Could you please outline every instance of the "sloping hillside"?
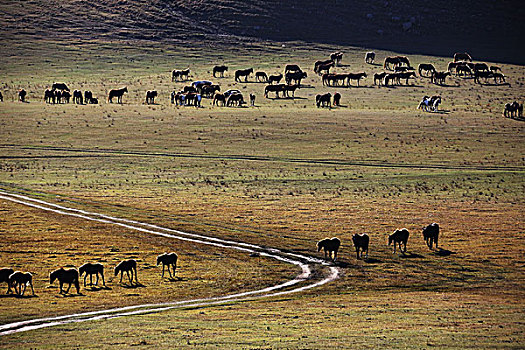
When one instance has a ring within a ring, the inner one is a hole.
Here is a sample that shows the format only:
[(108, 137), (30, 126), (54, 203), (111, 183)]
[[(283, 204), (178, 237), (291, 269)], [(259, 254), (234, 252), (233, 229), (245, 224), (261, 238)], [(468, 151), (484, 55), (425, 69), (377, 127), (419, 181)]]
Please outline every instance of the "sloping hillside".
[(147, 40), (163, 41), (176, 40), (200, 40), (205, 39), (226, 40), (232, 36), (267, 39), (283, 41), (297, 40), (361, 46), (449, 56), (456, 51), (468, 51), (476, 58), (521, 63), (525, 62), (520, 43), (521, 35), (525, 33), (523, 21), (525, 8), (515, 1), (466, 0), (459, 2), (437, 0), (430, 2), (371, 0), (366, 2), (337, 0), (317, 1), (306, 0), (300, 1), (257, 0), (253, 1), (215, 0), (174, 1), (164, 0), (108, 0), (103, 2), (94, 0), (35, 0), (22, 2), (13, 0), (3, 1), (0, 13), (2, 45), (11, 40), (35, 40), (46, 37), (52, 37), (58, 40), (68, 39)]

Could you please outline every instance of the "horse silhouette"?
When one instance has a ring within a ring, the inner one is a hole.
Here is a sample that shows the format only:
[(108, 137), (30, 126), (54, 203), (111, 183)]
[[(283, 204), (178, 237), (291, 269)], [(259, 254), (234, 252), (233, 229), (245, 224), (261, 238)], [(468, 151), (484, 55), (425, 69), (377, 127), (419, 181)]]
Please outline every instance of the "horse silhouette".
[(8, 289), (6, 293), (6, 294), (10, 294), (11, 292), (11, 286), (9, 282), (9, 276), (15, 272), (13, 269), (9, 268), (4, 268), (0, 269), (0, 283), (5, 282), (8, 284)]
[(330, 258), (334, 263), (337, 258), (337, 254), (341, 243), (339, 239), (335, 237), (333, 238), (326, 238), (322, 240), (317, 243), (317, 249), (318, 253), (322, 249), (324, 249), (325, 256), (325, 260), (326, 259)]
[[(164, 272), (166, 265), (171, 279), (172, 278), (176, 275), (175, 274), (178, 257), (176, 253), (172, 252), (173, 253), (164, 253), (158, 256), (157, 257), (157, 266), (162, 263), (163, 267), (162, 272), (162, 276), (160, 277), (164, 277)], [(173, 277), (170, 269), (170, 265), (173, 269)]]
[(128, 91), (127, 87), (123, 87), (125, 88), (110, 90), (108, 97), (108, 101), (109, 103), (113, 103), (113, 98), (116, 97), (117, 99), (117, 103), (123, 104), (122, 103), (122, 96), (125, 95), (123, 94), (128, 92)]
[[(133, 284), (133, 276), (135, 276), (135, 280), (138, 285), (139, 281), (138, 283), (137, 272), (137, 264), (136, 260), (132, 259), (128, 259), (130, 260), (125, 260), (119, 263), (115, 268), (115, 275), (116, 277), (120, 271), (120, 279), (119, 283), (122, 283), (123, 272), (126, 272), (127, 275), (131, 285)], [(131, 271), (131, 276), (130, 274)]]
[[(50, 273), (50, 285), (57, 279), (58, 279), (60, 287), (60, 294), (67, 294), (70, 289), (72, 284), (74, 284), (78, 295), (80, 293), (79, 274), (77, 268), (72, 268), (68, 269), (60, 268)], [(63, 290), (63, 284), (65, 283), (70, 284), (65, 292)]]
[[(388, 245), (394, 244), (394, 254), (396, 251), (396, 244), (400, 245), (399, 246), (400, 251), (405, 252), (406, 252), (407, 248), (406, 247), (409, 236), (409, 231), (405, 228), (404, 228), (400, 230), (395, 230), (393, 234), (389, 235), (388, 240)], [(401, 246), (402, 242), (404, 246), (404, 251)]]
[[(367, 234), (363, 234), (359, 235), (360, 234), (355, 234), (352, 236), (352, 240), (356, 249), (357, 259), (362, 258), (363, 253), (366, 251), (366, 255), (365, 258), (368, 258), (369, 237)], [(361, 255), (359, 252), (361, 249)]]
[[(32, 294), (35, 295), (32, 280), (32, 274), (28, 272), (24, 273), (20, 271), (16, 271), (9, 276), (8, 283), (14, 290), (16, 295), (23, 296), (24, 294), (28, 283), (30, 285), (32, 290)], [(23, 290), (21, 289), (23, 285)]]
[(80, 278), (85, 272), (84, 281), (84, 285), (86, 288), (86, 279), (89, 274), (90, 280), (90, 285), (93, 285), (92, 278), (93, 275), (96, 275), (96, 278), (95, 285), (98, 285), (99, 277), (99, 273), (102, 279), (103, 285), (105, 288), (105, 283), (103, 271), (104, 268), (102, 264), (98, 263), (87, 263), (80, 266), (79, 270), (79, 274)]
[(423, 228), (423, 236), (426, 243), (431, 250), (434, 242), (437, 249), (438, 247), (439, 226), (437, 223), (433, 223)]

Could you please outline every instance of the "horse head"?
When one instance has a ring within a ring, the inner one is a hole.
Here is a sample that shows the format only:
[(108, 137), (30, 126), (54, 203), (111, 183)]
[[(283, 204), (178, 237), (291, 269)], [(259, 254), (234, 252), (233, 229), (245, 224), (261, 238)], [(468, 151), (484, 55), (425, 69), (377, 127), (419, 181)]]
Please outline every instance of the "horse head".
[(158, 256), (157, 257), (157, 266), (161, 263), (166, 255), (165, 253), (163, 254), (162, 254)]
[(55, 279), (57, 279), (60, 272), (65, 270), (62, 268), (56, 270), (51, 272), (50, 275), (50, 284), (52, 284), (53, 283)]

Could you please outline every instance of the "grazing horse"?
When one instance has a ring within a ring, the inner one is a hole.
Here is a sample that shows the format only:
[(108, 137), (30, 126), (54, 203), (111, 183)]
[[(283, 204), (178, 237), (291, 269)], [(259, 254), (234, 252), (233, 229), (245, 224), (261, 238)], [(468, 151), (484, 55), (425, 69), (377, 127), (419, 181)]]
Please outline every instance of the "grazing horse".
[[(122, 283), (123, 272), (126, 272), (127, 275), (131, 285), (133, 284), (133, 277), (135, 274), (135, 280), (138, 285), (137, 270), (137, 264), (136, 260), (132, 259), (128, 259), (130, 260), (125, 260), (119, 263), (115, 268), (115, 275), (116, 277), (120, 271), (120, 279), (119, 283)], [(131, 271), (131, 276), (130, 274)]]
[(66, 103), (70, 103), (71, 93), (68, 91), (63, 91), (62, 94), (62, 100)]
[(86, 274), (84, 277), (84, 285), (86, 288), (86, 279), (89, 274), (90, 278), (90, 285), (93, 285), (92, 278), (93, 275), (96, 275), (96, 278), (95, 285), (98, 285), (99, 277), (99, 273), (102, 279), (103, 285), (104, 287), (105, 285), (104, 275), (103, 272), (104, 268), (102, 264), (98, 263), (87, 263), (80, 266), (79, 270), (79, 274), (80, 278), (85, 272)]
[(461, 64), (456, 66), (456, 76), (468, 76), (466, 75), (472, 76), (473, 74), (472, 70), (471, 69), (468, 65), (465, 64)]
[(332, 61), (330, 62), (325, 64), (321, 64), (318, 66), (317, 67), (317, 74), (321, 75), (324, 73), (330, 73), (330, 70), (333, 66), (334, 68), (335, 63)]
[(424, 239), (427, 245), (431, 250), (434, 242), (437, 249), (438, 247), (439, 226), (437, 223), (433, 223), (423, 228), (423, 231), (422, 231)]
[(331, 99), (332, 95), (329, 93), (325, 93), (327, 94), (320, 95), (322, 94), (316, 95), (316, 104), (318, 108), (322, 106), (323, 107), (327, 106), (328, 104), (328, 107), (331, 107)]
[(230, 107), (236, 105), (239, 107), (241, 107), (244, 102), (243, 95), (240, 93), (234, 93), (236, 94), (231, 94), (228, 98), (226, 104), (227, 107)]
[(182, 81), (187, 80), (189, 76), (190, 72), (190, 69), (188, 68), (184, 70), (173, 70), (172, 73), (172, 81), (177, 81), (175, 80), (179, 79)]
[(216, 73), (219, 73), (220, 75), (220, 77), (224, 77), (224, 72), (228, 70), (228, 67), (224, 65), (220, 65), (222, 66), (214, 66), (213, 71), (213, 76), (216, 77)]
[(268, 93), (271, 92), (275, 92), (276, 94), (276, 98), (279, 98), (279, 92), (282, 92), (284, 98), (284, 94), (286, 86), (285, 84), (279, 84), (275, 85), (268, 85), (265, 87), (264, 94), (265, 98), (268, 98)]
[(27, 94), (26, 90), (22, 89), (20, 89), (18, 93), (18, 97), (20, 102), (26, 102), (25, 99)]
[[(388, 245), (390, 246), (393, 241), (394, 245), (394, 254), (396, 251), (396, 244), (400, 245), (399, 246), (400, 251), (405, 252), (407, 251), (406, 247), (409, 236), (409, 231), (405, 228), (404, 228), (400, 230), (395, 230), (393, 234), (389, 235), (388, 240)], [(404, 246), (404, 250), (402, 250), (401, 244), (403, 243)]]
[(331, 60), (327, 60), (323, 61), (319, 60), (314, 63), (314, 72), (317, 73), (318, 73), (318, 68), (320, 65), (324, 65), (328, 64), (333, 63), (333, 60), (329, 59)]
[(452, 74), (448, 71), (441, 72), (439, 71), (434, 71), (431, 77), (431, 81), (432, 83), (441, 85), (445, 84), (446, 77), (451, 75)]
[(59, 90), (66, 91), (70, 91), (70, 90), (65, 83), (60, 83), (55, 82), (52, 86), (52, 90)]
[(406, 80), (405, 84), (408, 85), (408, 80), (411, 78), (416, 78), (416, 73), (411, 71), (407, 71), (405, 72), (397, 73), (397, 79), (400, 85), (401, 83), (401, 79), (405, 79)]
[(515, 102), (505, 104), (504, 111), (503, 113), (504, 117), (508, 117), (512, 118), (516, 117), (521, 118), (523, 117), (522, 112), (523, 114), (523, 104), (521, 104), (516, 101), (513, 101)]
[(384, 82), (384, 78), (385, 78), (387, 74), (386, 72), (382, 72), (380, 73), (375, 73), (374, 76), (374, 84), (375, 86), (377, 81), (379, 86)]
[(215, 93), (216, 92), (220, 91), (220, 86), (215, 84), (213, 85), (205, 85), (200, 88), (200, 92), (203, 97), (209, 97), (211, 98)]
[(467, 61), (472, 62), (472, 58), (471, 57), (468, 53), (464, 52), (465, 53), (455, 53), (454, 56), (454, 62), (463, 61)]
[(289, 64), (285, 66), (285, 74), (289, 72), (297, 72), (302, 71), (298, 65), (294, 64)]
[(277, 83), (278, 85), (281, 80), (282, 80), (283, 76), (282, 74), (277, 74), (279, 75), (270, 75), (268, 78), (268, 82), (269, 84), (273, 84), (273, 82)]
[[(32, 280), (32, 274), (28, 272), (24, 273), (19, 271), (16, 271), (9, 276), (8, 281), (8, 285), (12, 287), (17, 295), (21, 296), (25, 295), (24, 294), (28, 283), (30, 285), (32, 290), (32, 294), (35, 295)], [(23, 285), (23, 290), (21, 289)]]
[(266, 73), (261, 71), (257, 72), (256, 73), (256, 81), (259, 82), (268, 82), (268, 77)]
[[(74, 284), (78, 295), (80, 293), (79, 274), (77, 268), (73, 268), (67, 269), (61, 268), (51, 272), (50, 277), (50, 284), (52, 284), (56, 278), (58, 279), (60, 287), (60, 294), (64, 293), (64, 295), (68, 293), (70, 289), (72, 284)], [(67, 291), (63, 292), (63, 283), (68, 283), (69, 285)]]
[[(365, 234), (358, 235), (360, 234), (355, 234), (352, 236), (352, 240), (356, 249), (357, 259), (362, 258), (363, 253), (366, 251), (366, 255), (365, 258), (368, 258), (368, 256), (369, 236), (365, 233)], [(358, 253), (361, 248), (361, 254)]]
[(82, 92), (79, 90), (74, 90), (73, 95), (73, 103), (79, 104), (83, 104), (84, 102)]
[(480, 78), (484, 78), (486, 83), (488, 78), (493, 78), (493, 73), (489, 71), (480, 71), (476, 70), (474, 73), (474, 82), (480, 84), (482, 84), (480, 80)]
[(54, 104), (56, 100), (54, 91), (50, 89), (46, 89), (44, 95), (44, 99), (46, 103), (52, 103)]
[(253, 108), (255, 105), (255, 103), (256, 95), (251, 93), (249, 94), (250, 100), (250, 104)]
[(495, 84), (507, 82), (505, 81), (505, 77), (502, 73), (496, 72), (492, 72), (492, 76), (494, 80)]
[[(161, 262), (163, 266), (162, 272), (162, 276), (160, 277), (164, 277), (164, 273), (165, 267), (166, 265), (171, 279), (172, 278), (176, 275), (175, 274), (178, 257), (177, 253), (171, 252), (173, 253), (164, 253), (158, 256), (157, 257), (157, 267)], [(170, 269), (170, 265), (173, 269), (173, 277)]]
[(113, 103), (113, 98), (116, 97), (117, 99), (117, 103), (123, 104), (122, 103), (122, 96), (125, 95), (123, 94), (128, 92), (128, 91), (127, 87), (123, 87), (125, 88), (117, 89), (113, 89), (109, 91), (108, 100), (109, 103)]
[(240, 70), (236, 70), (235, 73), (235, 81), (240, 82), (241, 82), (240, 78), (243, 77), (245, 82), (247, 81), (249, 75), (252, 74), (253, 74), (253, 68), (249, 68), (249, 69)]
[(393, 70), (393, 69), (401, 64), (400, 60), (398, 56), (388, 56), (390, 57), (386, 57), (384, 61), (384, 69), (388, 69)]
[(86, 104), (93, 104), (93, 95), (91, 91), (87, 90), (84, 93), (84, 100)]
[(366, 52), (365, 57), (365, 63), (369, 64), (373, 64), (376, 55), (375, 52), (371, 51), (370, 52)]
[(490, 68), (489, 66), (490, 71), (494, 73), (498, 71), (501, 72), (501, 68), (498, 66), (491, 65)]
[(326, 238), (322, 240), (317, 243), (317, 251), (320, 252), (322, 248), (323, 249), (325, 254), (325, 259), (330, 259), (335, 262), (337, 258), (337, 255), (341, 242), (338, 238), (334, 237), (335, 238)]
[[(423, 63), (418, 66), (418, 71), (420, 76), (423, 77), (428, 77), (434, 72), (436, 71), (435, 67), (431, 64), (427, 64)], [(423, 71), (428, 72), (430, 72), (430, 75), (428, 73), (424, 75), (423, 74), (422, 75)]]
[(158, 95), (157, 91), (153, 90), (154, 91), (149, 90), (146, 92), (146, 96), (145, 103), (148, 104), (153, 104), (155, 103), (154, 100), (157, 96)]
[(335, 52), (330, 55), (330, 59), (334, 62), (335, 66), (339, 66), (343, 56), (343, 52)]
[(333, 97), (333, 105), (336, 106), (340, 106), (341, 94), (337, 92), (336, 92)]
[(367, 75), (365, 72), (364, 72), (360, 72), (362, 73), (350, 73), (346, 75), (347, 81), (347, 85), (350, 86), (350, 82), (351, 80), (355, 80), (357, 81), (357, 85), (359, 88), (359, 84), (360, 80), (368, 76)]
[(437, 95), (431, 96), (433, 97), (424, 96), (422, 100), (419, 104), (417, 108), (417, 109), (421, 109), (427, 112), (432, 111), (436, 112), (438, 108), (438, 106), (441, 102), (441, 96)]
[(224, 107), (226, 103), (226, 98), (224, 94), (220, 93), (216, 93), (214, 96), (213, 102), (212, 105), (216, 105), (216, 103), (218, 107), (220, 102), (221, 103)]
[(3, 268), (1, 269), (0, 270), (0, 283), (5, 282), (8, 284), (8, 289), (6, 294), (10, 294), (11, 292), (11, 285), (9, 282), (9, 276), (15, 272), (13, 269), (9, 268)]
[(307, 73), (302, 71), (296, 71), (294, 72), (289, 72), (285, 74), (285, 80), (286, 84), (291, 85), (293, 81), (293, 83), (300, 86), (302, 79), (306, 78), (307, 77)]

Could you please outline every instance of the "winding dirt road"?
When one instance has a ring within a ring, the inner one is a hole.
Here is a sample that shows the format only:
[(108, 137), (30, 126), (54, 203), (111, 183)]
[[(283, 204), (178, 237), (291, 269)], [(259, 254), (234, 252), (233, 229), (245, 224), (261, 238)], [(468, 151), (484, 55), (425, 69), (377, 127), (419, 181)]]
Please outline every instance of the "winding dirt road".
[[(47, 202), (22, 195), (8, 192), (0, 191), (0, 199), (9, 201), (61, 215), (66, 215), (106, 224), (115, 225), (153, 235), (242, 251), (249, 253), (255, 253), (300, 267), (302, 272), (293, 279), (280, 284), (256, 290), (210, 298), (195, 299), (154, 304), (146, 304), (52, 317), (33, 319), (0, 325), (0, 335), (5, 335), (71, 323), (83, 322), (152, 313), (173, 309), (216, 305), (234, 302), (264, 298), (300, 292), (323, 285), (338, 278), (340, 271), (338, 267), (332, 266), (323, 260), (312, 257), (282, 251), (278, 249), (263, 247), (256, 245), (183, 232), (150, 224), (67, 207)], [(325, 269), (324, 278), (317, 280), (313, 277), (312, 271), (316, 266)]]

